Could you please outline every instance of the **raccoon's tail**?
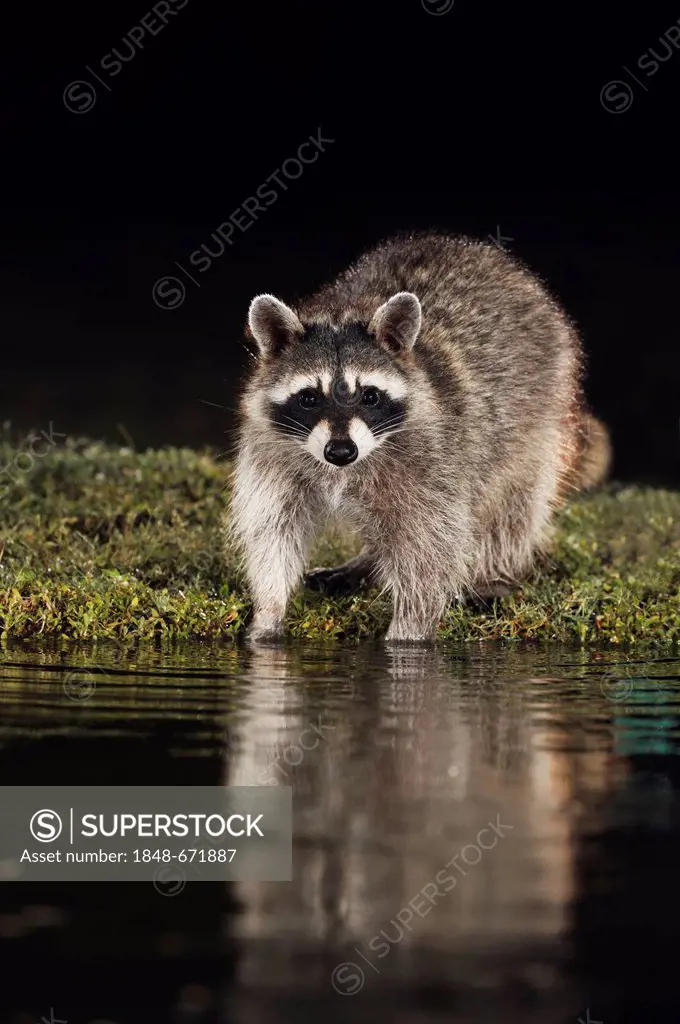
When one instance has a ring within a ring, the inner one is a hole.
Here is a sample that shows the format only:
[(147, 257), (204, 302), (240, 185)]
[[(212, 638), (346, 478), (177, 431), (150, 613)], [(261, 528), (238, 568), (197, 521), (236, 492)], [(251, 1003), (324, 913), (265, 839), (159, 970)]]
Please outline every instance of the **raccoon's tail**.
[(579, 491), (589, 490), (597, 486), (605, 480), (611, 467), (612, 457), (612, 447), (609, 432), (605, 425), (589, 413), (583, 412), (579, 428), (580, 438), (579, 453), (573, 471), (572, 485)]

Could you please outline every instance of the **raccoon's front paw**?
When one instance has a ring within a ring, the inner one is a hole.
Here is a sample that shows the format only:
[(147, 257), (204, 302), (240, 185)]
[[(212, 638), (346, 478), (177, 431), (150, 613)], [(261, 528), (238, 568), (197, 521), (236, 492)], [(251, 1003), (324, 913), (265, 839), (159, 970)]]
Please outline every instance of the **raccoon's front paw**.
[(256, 617), (251, 625), (246, 632), (246, 638), (248, 642), (276, 642), (281, 640), (283, 636), (283, 624), (282, 620)]
[(427, 644), (434, 641), (436, 634), (436, 624), (429, 624), (405, 622), (399, 619), (393, 619), (384, 640), (390, 644)]
[(434, 641), (434, 636), (422, 633), (417, 633), (410, 635), (405, 635), (399, 631), (393, 631), (391, 628), (385, 636), (385, 642), (389, 644), (406, 645), (419, 645), (429, 644)]

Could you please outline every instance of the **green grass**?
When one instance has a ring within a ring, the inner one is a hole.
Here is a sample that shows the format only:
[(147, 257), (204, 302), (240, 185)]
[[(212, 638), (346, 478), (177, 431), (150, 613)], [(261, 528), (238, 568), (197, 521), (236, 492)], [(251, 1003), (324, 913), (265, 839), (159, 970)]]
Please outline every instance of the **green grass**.
[[(184, 449), (137, 451), (81, 440), (36, 444), (34, 451), (47, 453), (31, 460), (25, 455), (15, 462), (19, 450), (0, 434), (0, 467), (11, 469), (0, 476), (0, 631), (5, 638), (60, 634), (74, 638), (235, 637), (243, 631), (251, 607), (234, 559), (225, 557), (220, 540), (220, 516), (227, 499), (227, 466), (207, 453)], [(440, 636), (451, 640), (504, 639), (552, 639), (613, 643), (677, 641), (680, 637), (680, 493), (614, 486), (574, 502), (560, 515), (557, 541), (550, 563), (540, 567), (520, 591), (483, 614), (468, 607), (452, 608), (441, 623)], [(300, 589), (292, 598), (287, 618), (288, 633), (297, 638), (359, 638), (382, 634), (389, 624), (390, 602), (373, 591), (333, 600)], [(313, 564), (328, 564), (356, 551), (356, 544), (328, 535), (316, 551)]]

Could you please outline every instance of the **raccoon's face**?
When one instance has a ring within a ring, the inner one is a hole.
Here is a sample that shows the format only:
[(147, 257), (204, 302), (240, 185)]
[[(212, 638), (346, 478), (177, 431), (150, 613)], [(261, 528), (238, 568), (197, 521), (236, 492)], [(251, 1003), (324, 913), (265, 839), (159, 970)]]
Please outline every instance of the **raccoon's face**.
[(335, 375), (327, 371), (285, 377), (269, 392), (271, 421), (280, 432), (297, 440), (320, 461), (339, 467), (349, 465), (366, 457), (382, 443), (388, 435), (399, 429), (406, 416), (406, 382), (396, 375), (341, 363)]
[[(326, 466), (347, 467), (368, 457), (403, 426), (408, 414), (408, 377), (395, 361), (396, 345), (404, 342), (404, 320), (416, 335), (420, 325), (420, 306), (417, 299), (408, 293), (401, 293), (378, 310), (368, 326), (353, 322), (340, 328), (316, 324), (303, 326), (293, 311), (271, 296), (258, 296), (251, 305), (249, 326), (268, 365), (261, 407), (277, 435), (300, 447)], [(401, 313), (399, 331), (396, 324), (395, 305), (386, 311), (390, 303), (398, 305)]]

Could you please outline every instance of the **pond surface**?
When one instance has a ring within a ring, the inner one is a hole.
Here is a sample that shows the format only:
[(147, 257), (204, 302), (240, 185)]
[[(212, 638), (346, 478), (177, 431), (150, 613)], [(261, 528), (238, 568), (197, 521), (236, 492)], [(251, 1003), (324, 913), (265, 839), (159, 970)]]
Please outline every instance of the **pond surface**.
[(620, 652), (510, 646), (388, 650), (384, 646), (239, 649), (227, 644), (144, 647), (41, 645), (32, 642), (7, 644), (0, 653), (0, 781), (4, 784), (290, 785), (294, 794), (294, 880), (286, 883), (189, 881), (179, 892), (160, 891), (150, 883), (5, 883), (0, 886), (1, 1022), (32, 1024), (42, 1021), (195, 1024), (292, 1024), (301, 1020), (385, 1024), (494, 1021), (527, 1024), (668, 1022), (680, 1020), (677, 875), (680, 868), (680, 659), (659, 653), (644, 660)]

